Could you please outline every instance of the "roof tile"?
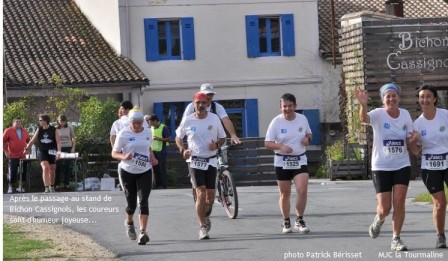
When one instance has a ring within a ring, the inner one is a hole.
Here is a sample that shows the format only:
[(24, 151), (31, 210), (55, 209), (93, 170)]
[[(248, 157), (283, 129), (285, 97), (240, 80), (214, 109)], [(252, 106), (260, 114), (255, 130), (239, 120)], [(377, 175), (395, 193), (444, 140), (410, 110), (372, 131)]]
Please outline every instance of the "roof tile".
[(83, 14), (73, 0), (35, 0), (31, 1), (21, 0), (4, 0), (4, 46), (6, 83), (8, 87), (16, 86), (53, 85), (52, 75), (56, 74), (60, 76), (64, 84), (113, 83), (131, 83), (148, 82), (147, 78), (142, 72), (130, 59), (117, 55), (103, 37)]

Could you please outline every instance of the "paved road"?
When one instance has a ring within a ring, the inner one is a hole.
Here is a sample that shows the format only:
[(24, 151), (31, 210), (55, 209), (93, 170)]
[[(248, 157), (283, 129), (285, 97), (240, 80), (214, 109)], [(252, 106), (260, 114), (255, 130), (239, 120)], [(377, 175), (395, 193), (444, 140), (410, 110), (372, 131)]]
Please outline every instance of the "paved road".
[[(313, 180), (310, 185), (308, 203), (305, 219), (312, 232), (306, 236), (295, 233), (285, 235), (281, 234), (281, 219), (278, 206), (278, 194), (276, 186), (250, 187), (239, 187), (240, 209), (238, 220), (230, 220), (226, 216), (223, 208), (216, 204), (212, 214), (212, 228), (210, 232), (211, 240), (198, 241), (198, 226), (195, 216), (190, 189), (154, 190), (150, 197), (150, 209), (149, 232), (151, 240), (150, 245), (140, 246), (126, 238), (123, 224), (125, 200), (121, 191), (72, 192), (49, 194), (55, 197), (67, 197), (68, 202), (62, 203), (56, 202), (62, 198), (45, 198), (48, 194), (24, 194), (23, 200), (39, 200), (35, 202), (13, 202), (10, 195), (4, 195), (4, 213), (20, 214), (27, 217), (34, 217), (32, 221), (63, 222), (65, 226), (92, 236), (98, 242), (114, 252), (123, 260), (268, 260), (380, 260), (389, 259), (412, 260), (448, 260), (448, 250), (435, 250), (435, 233), (432, 221), (432, 205), (412, 203), (410, 199), (416, 195), (426, 191), (421, 181), (411, 181), (408, 195), (407, 214), (402, 236), (411, 251), (401, 253), (401, 257), (390, 251), (391, 231), (391, 215), (386, 219), (381, 236), (372, 240), (368, 235), (367, 230), (374, 216), (376, 201), (373, 185), (370, 181), (333, 182), (329, 181)], [(53, 214), (55, 207), (68, 209), (74, 212)], [(87, 224), (67, 224), (71, 222), (87, 222)], [(14, 200), (20, 199), (20, 194), (14, 194)], [(40, 199), (52, 201), (39, 203)], [(25, 214), (25, 210), (33, 211)]]

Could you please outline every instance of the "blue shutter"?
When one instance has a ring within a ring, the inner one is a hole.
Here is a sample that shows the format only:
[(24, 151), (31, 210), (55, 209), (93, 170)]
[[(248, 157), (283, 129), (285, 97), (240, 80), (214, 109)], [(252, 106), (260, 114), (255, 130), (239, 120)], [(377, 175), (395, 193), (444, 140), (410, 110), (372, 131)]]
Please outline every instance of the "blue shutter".
[(154, 108), (153, 108), (155, 116), (156, 115), (157, 115), (160, 121), (163, 122), (164, 117), (163, 112), (163, 103), (161, 102), (155, 102), (154, 104)]
[(195, 51), (194, 30), (194, 26), (193, 17), (184, 17), (186, 18), (181, 18), (182, 38), (182, 46), (183, 60), (195, 60)]
[(260, 55), (260, 51), (258, 29), (259, 25), (258, 24), (258, 16), (256, 15), (250, 15), (246, 16), (246, 32), (247, 50), (247, 54), (249, 58), (259, 57)]
[(283, 57), (284, 56), (294, 56), (295, 54), (295, 47), (294, 26), (294, 19), (293, 14), (285, 14), (281, 16), (282, 40)]
[(158, 20), (155, 18), (149, 18), (144, 20), (145, 42), (146, 54), (146, 60), (149, 61), (155, 61), (160, 60), (159, 54), (158, 37), (158, 26), (157, 28)]
[(320, 143), (321, 136), (320, 125), (320, 117), (319, 110), (317, 109), (309, 109), (307, 110), (303, 110), (303, 114), (308, 120), (312, 133), (312, 139), (310, 143), (312, 145), (319, 145)]
[(259, 137), (259, 132), (258, 111), (258, 104), (257, 99), (246, 99), (245, 102), (245, 106), (246, 112), (244, 116), (243, 114), (244, 118), (245, 116), (246, 126), (243, 126), (243, 128), (246, 128), (246, 137)]

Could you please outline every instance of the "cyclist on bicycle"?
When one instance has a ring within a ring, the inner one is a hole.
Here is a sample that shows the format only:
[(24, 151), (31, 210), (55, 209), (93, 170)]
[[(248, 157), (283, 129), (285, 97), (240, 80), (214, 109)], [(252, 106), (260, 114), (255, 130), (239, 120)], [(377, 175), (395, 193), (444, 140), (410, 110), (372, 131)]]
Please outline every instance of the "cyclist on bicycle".
[[(215, 114), (219, 117), (224, 127), (230, 135), (232, 143), (237, 144), (241, 144), (240, 140), (237, 136), (235, 132), (234, 126), (227, 114), (224, 107), (220, 104), (216, 102), (212, 101), (213, 98), (216, 93), (212, 84), (208, 83), (203, 83), (200, 88), (200, 93), (206, 94), (209, 99), (209, 103), (207, 106), (206, 110)], [(195, 112), (195, 108), (193, 102), (188, 104), (184, 112), (182, 120), (184, 120), (187, 116), (192, 114)], [(206, 214), (207, 217), (211, 214), (214, 201), (214, 196), (206, 199), (207, 203), (207, 207)], [(193, 195), (196, 199), (195, 189), (193, 187)], [(188, 174), (191, 176), (191, 173)]]
[[(196, 191), (197, 198), (195, 206), (200, 226), (199, 235), (199, 239), (209, 239), (208, 232), (211, 226), (210, 218), (206, 217), (207, 205), (213, 204), (215, 192), (215, 181), (217, 173), (217, 160), (216, 156), (218, 148), (225, 143), (226, 134), (219, 118), (216, 114), (208, 113), (206, 109), (210, 99), (206, 94), (200, 92), (195, 94), (193, 101), (195, 112), (183, 119), (176, 131), (176, 144), (184, 158), (188, 161), (192, 184)], [(183, 138), (187, 136), (188, 149), (184, 147)], [(206, 202), (207, 197), (212, 202)]]
[(295, 95), (287, 93), (281, 97), (280, 104), (280, 109), (282, 113), (274, 118), (269, 125), (265, 139), (265, 148), (275, 150), (274, 164), (280, 195), (279, 204), (283, 220), (282, 228), (283, 233), (292, 233), (289, 216), (290, 210), (291, 181), (292, 179), (297, 193), (296, 204), (296, 210), (297, 218), (295, 224), (295, 228), (299, 233), (304, 234), (310, 232), (303, 219), (307, 198), (308, 181), (309, 175), (307, 169), (306, 145), (309, 145), (312, 135), (307, 118), (303, 115), (296, 113), (295, 111), (297, 107)]

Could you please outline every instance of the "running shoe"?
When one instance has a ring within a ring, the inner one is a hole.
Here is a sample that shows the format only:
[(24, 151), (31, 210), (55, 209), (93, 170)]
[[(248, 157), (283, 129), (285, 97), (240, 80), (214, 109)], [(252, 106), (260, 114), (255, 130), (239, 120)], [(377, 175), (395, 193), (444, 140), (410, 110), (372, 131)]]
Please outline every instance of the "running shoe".
[(128, 223), (125, 219), (124, 224), (126, 228), (126, 232), (127, 236), (130, 240), (136, 240), (137, 238), (137, 236), (133, 222), (132, 224), (128, 224)]
[(49, 193), (50, 192), (50, 188), (49, 187), (45, 187), (45, 189), (44, 193)]
[(296, 219), (294, 228), (301, 234), (305, 234), (310, 232), (310, 230), (306, 225), (303, 219), (299, 219), (297, 216), (297, 219)]
[(206, 219), (205, 223), (207, 227), (207, 231), (208, 233), (211, 229), (211, 221), (209, 217), (206, 217)]
[(55, 193), (55, 187), (51, 186), (50, 185), (49, 189), (51, 193)]
[(380, 220), (379, 215), (376, 215), (373, 222), (369, 228), (369, 233), (370, 237), (375, 238), (377, 238), (379, 236), (381, 229), (382, 226), (384, 222), (384, 220), (382, 221)]
[(199, 231), (199, 238), (200, 240), (209, 239), (208, 230), (209, 229), (205, 223), (204, 225), (202, 225)]
[(405, 251), (407, 250), (407, 246), (404, 243), (400, 238), (401, 237), (394, 237), (391, 243), (391, 250), (398, 251)]
[(20, 193), (24, 193), (26, 191), (23, 189), (24, 188), (20, 186), (15, 190)]
[(146, 245), (146, 243), (150, 241), (149, 237), (146, 232), (147, 231), (141, 231), (140, 234), (139, 238), (138, 245)]
[(438, 235), (437, 238), (436, 244), (436, 248), (447, 248), (446, 242), (446, 238), (445, 235)]
[(8, 194), (12, 194), (13, 193), (13, 189), (11, 185), (8, 187), (7, 195)]
[(292, 233), (291, 225), (290, 223), (290, 219), (288, 218), (283, 220), (282, 228), (282, 232), (283, 234)]

